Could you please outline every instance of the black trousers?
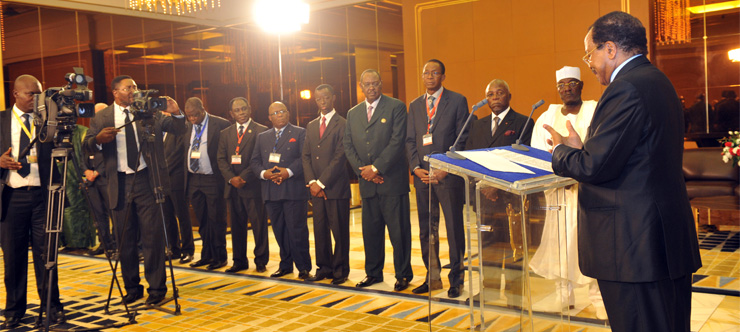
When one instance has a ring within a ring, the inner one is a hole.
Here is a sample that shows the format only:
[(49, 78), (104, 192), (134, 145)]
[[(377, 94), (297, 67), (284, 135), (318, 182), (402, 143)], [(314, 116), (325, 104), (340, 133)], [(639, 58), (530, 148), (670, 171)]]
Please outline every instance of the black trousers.
[[(27, 300), (28, 254), (29, 239), (32, 246), (32, 255), (37, 287), (40, 298), (44, 298), (47, 294), (41, 294), (46, 287), (43, 282), (45, 271), (45, 262), (42, 257), (46, 252), (46, 231), (45, 233), (47, 191), (37, 187), (15, 189), (6, 186), (3, 190), (2, 195), (3, 203), (6, 207), (6, 215), (2, 217), (0, 224), (0, 233), (2, 244), (5, 273), (4, 277), (6, 296), (6, 302), (4, 316), (21, 318), (25, 315)], [(51, 302), (53, 310), (62, 311), (63, 307), (59, 299), (58, 276), (56, 268), (52, 275), (52, 287)]]
[[(140, 281), (138, 251), (138, 241), (140, 237), (144, 259), (145, 276), (149, 285), (148, 291), (149, 295), (163, 295), (168, 291), (165, 282), (165, 257), (164, 224), (149, 181), (148, 169), (140, 170), (136, 175), (132, 174), (118, 173), (119, 192), (117, 208), (112, 210), (117, 237), (120, 243), (120, 257), (122, 277), (127, 292), (132, 292), (141, 288)], [(128, 207), (128, 221), (127, 217), (127, 205)]]
[(247, 251), (247, 235), (248, 223), (251, 223), (252, 231), (255, 243), (254, 252), (254, 261), (256, 265), (266, 265), (269, 260), (269, 248), (267, 218), (265, 210), (265, 206), (262, 200), (261, 195), (256, 197), (246, 197), (238, 193), (239, 190), (234, 189), (230, 197), (232, 241), (232, 248), (234, 265), (239, 265), (248, 266)]
[(666, 279), (654, 282), (638, 283), (615, 282), (602, 280), (598, 280), (599, 285), (607, 312), (612, 331), (619, 332), (690, 332), (691, 300), (691, 274), (674, 279)]
[(194, 255), (194, 240), (192, 230), (192, 224), (189, 211), (188, 201), (183, 190), (172, 190), (169, 195), (165, 195), (164, 212), (167, 228), (167, 237), (173, 253), (176, 257), (182, 254)]
[[(315, 274), (320, 275), (330, 276), (334, 278), (346, 278), (350, 272), (349, 259), (349, 244), (350, 238), (349, 233), (349, 199), (331, 199), (325, 200), (321, 198), (312, 197), (315, 248), (316, 264), (318, 268)], [(332, 252), (332, 234), (334, 241), (334, 249)]]
[(96, 229), (98, 233), (99, 240), (106, 250), (113, 250), (117, 248), (117, 243), (111, 231), (110, 214), (108, 204), (108, 196), (105, 183), (104, 184), (99, 181), (96, 181), (87, 188), (87, 197), (96, 225)]
[(272, 224), (274, 234), (280, 249), (280, 260), (279, 268), (283, 270), (293, 270), (293, 263), (299, 271), (311, 271), (311, 259), (309, 251), (308, 231), (307, 222), (307, 201), (303, 200), (280, 200), (278, 201), (266, 201), (265, 205)]
[(226, 206), (223, 196), (223, 187), (218, 184), (224, 180), (216, 175), (207, 175), (190, 173), (188, 176), (188, 196), (194, 211), (195, 217), (199, 222), (199, 233), (203, 242), (201, 254), (201, 259), (216, 262), (225, 262), (227, 259), (226, 244), (226, 230), (227, 224), (225, 216)]
[[(415, 187), (420, 234), (419, 235), (424, 263), (427, 269), (427, 280), (441, 281), (441, 265), (439, 257), (439, 237), (440, 205), (444, 214), (451, 270), (448, 275), (451, 287), (464, 284), (464, 272), (463, 261), (465, 245), (463, 210), (464, 200), (464, 189), (460, 186), (450, 186), (446, 184), (433, 184), (430, 198), (430, 186), (426, 185)], [(430, 253), (430, 234), (432, 241), (432, 249)], [(448, 174), (448, 178), (454, 176)], [(460, 181), (460, 185), (465, 184)]]
[(383, 280), (383, 269), (385, 258), (385, 228), (387, 227), (393, 250), (395, 276), (397, 280), (404, 278), (410, 280), (414, 277), (410, 263), (411, 243), (410, 216), (410, 206), (408, 194), (397, 196), (388, 196), (378, 195), (362, 199), (362, 227), (365, 255), (365, 269), (367, 276), (373, 277), (379, 280)]

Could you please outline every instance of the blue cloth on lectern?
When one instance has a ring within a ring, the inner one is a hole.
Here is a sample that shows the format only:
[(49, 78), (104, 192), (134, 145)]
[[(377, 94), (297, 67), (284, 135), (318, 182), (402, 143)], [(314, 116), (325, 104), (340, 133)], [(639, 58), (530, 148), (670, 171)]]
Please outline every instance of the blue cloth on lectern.
[[(481, 174), (509, 182), (513, 182), (553, 174), (552, 172), (546, 171), (520, 164), (517, 164), (535, 173), (530, 174), (511, 172), (505, 172), (493, 171), (468, 159), (462, 160), (455, 159), (448, 157), (444, 154), (434, 154), (429, 157), (435, 159)], [(504, 150), (511, 151), (532, 157), (550, 162), (552, 161), (552, 154), (546, 151), (541, 150), (529, 147), (530, 151), (525, 152), (515, 149), (509, 146), (483, 149), (473, 150), (469, 151), (486, 151), (499, 149)]]

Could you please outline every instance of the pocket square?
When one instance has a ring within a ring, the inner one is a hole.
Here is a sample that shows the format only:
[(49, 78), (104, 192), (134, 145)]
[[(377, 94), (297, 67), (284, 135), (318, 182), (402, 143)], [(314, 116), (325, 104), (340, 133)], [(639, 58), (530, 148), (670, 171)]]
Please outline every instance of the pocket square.
[(511, 136), (516, 134), (514, 130), (508, 130), (503, 134), (506, 136)]
[(296, 142), (296, 139), (294, 138), (292, 138), (288, 141), (291, 142)]

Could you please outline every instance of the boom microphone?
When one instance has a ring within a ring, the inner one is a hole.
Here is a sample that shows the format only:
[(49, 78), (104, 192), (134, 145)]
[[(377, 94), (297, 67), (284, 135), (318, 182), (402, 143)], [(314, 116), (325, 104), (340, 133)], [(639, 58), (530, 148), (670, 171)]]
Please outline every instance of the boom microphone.
[(456, 152), (456, 147), (460, 139), (465, 131), (475, 112), (479, 108), (487, 104), (487, 99), (484, 99), (472, 106), (472, 110), (470, 114), (457, 137), (455, 141), (446, 154), (449, 157), (453, 159), (463, 160), (467, 158), (463, 156)]
[(528, 123), (531, 119), (534, 111), (536, 109), (544, 104), (544, 100), (542, 99), (536, 103), (532, 106), (532, 110), (522, 130), (519, 137), (514, 144), (511, 145), (514, 149), (522, 151), (529, 151), (529, 148), (524, 145), (521, 144), (521, 139)]

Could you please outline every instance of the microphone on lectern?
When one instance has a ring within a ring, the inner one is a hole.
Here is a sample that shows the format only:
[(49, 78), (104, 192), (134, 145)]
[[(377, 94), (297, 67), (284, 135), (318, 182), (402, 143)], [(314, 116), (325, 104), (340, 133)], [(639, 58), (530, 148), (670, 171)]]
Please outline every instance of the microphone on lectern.
[(487, 99), (484, 99), (472, 106), (472, 110), (462, 128), (455, 141), (446, 154), (449, 157), (453, 159), (463, 160), (467, 158), (463, 156), (456, 152), (456, 148), (455, 148), (468, 125), (477, 109), (487, 104)]
[(544, 100), (542, 99), (536, 103), (532, 106), (532, 110), (522, 130), (519, 137), (514, 144), (511, 145), (514, 149), (522, 151), (529, 151), (529, 148), (526, 146), (521, 144), (521, 139), (524, 132), (528, 123), (531, 119), (534, 111), (536, 109), (544, 104)]

